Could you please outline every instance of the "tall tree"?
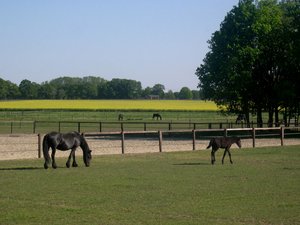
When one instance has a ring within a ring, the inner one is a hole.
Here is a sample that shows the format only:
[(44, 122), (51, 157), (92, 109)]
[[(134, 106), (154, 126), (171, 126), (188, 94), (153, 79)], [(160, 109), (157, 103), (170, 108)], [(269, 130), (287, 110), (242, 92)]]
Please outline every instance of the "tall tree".
[(161, 84), (155, 84), (152, 88), (152, 93), (150, 94), (157, 95), (162, 99), (164, 98), (164, 94), (165, 86)]
[(299, 102), (299, 95), (297, 92), (299, 77), (299, 50), (299, 7), (299, 1), (283, 1), (279, 4), (276, 0), (262, 0), (258, 1), (246, 0), (241, 0), (227, 15), (221, 25), (220, 30), (215, 32), (209, 42), (210, 46), (210, 50), (207, 54), (201, 66), (195, 71), (200, 81), (199, 86), (205, 98), (209, 98), (215, 101), (219, 106), (223, 106), (227, 112), (244, 113), (249, 123), (249, 112), (257, 113), (257, 120), (258, 124), (262, 125), (262, 111), (266, 109), (269, 113), (268, 123), (272, 125), (275, 114), (275, 123), (279, 123), (279, 112), (280, 108), (288, 108), (284, 103), (288, 98), (296, 100), (291, 103)]
[(0, 78), (0, 99), (15, 99), (19, 97), (20, 95), (19, 90), (17, 85), (12, 83), (9, 81), (4, 80)]
[(221, 22), (220, 30), (213, 33), (211, 40), (208, 42), (210, 50), (206, 55), (202, 65), (196, 69), (196, 74), (200, 81), (199, 85), (205, 98), (214, 100), (220, 107), (225, 107), (224, 111), (235, 113), (242, 113), (246, 114), (247, 120), (249, 120), (251, 94), (249, 90), (251, 86), (251, 69), (258, 55), (257, 49), (255, 48), (256, 44), (255, 34), (252, 29), (252, 24), (254, 23), (256, 16), (256, 8), (251, 0), (243, 0), (229, 12), (222, 23)]
[(22, 80), (19, 86), (19, 89), (21, 94), (21, 98), (26, 99), (36, 99), (38, 98), (38, 94), (39, 84), (30, 81), (26, 79), (24, 80)]

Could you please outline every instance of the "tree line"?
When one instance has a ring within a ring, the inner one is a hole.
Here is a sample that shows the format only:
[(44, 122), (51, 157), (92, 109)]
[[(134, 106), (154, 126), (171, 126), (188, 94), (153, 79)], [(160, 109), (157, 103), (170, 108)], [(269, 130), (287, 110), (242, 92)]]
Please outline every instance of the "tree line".
[(4, 100), (15, 99), (136, 99), (149, 98), (155, 96), (155, 98), (164, 99), (200, 99), (200, 93), (196, 90), (191, 90), (187, 87), (183, 87), (179, 92), (173, 92), (172, 90), (166, 91), (164, 85), (160, 84), (156, 84), (152, 87), (142, 88), (141, 82), (127, 79), (114, 79), (108, 81), (100, 77), (88, 76), (83, 78), (67, 77), (61, 77), (39, 84), (26, 79), (21, 81), (19, 85), (17, 85), (9, 81), (4, 80), (0, 78), (0, 99)]
[(262, 111), (268, 112), (268, 122), (270, 126), (274, 123), (278, 125), (281, 122), (279, 118), (280, 112), (283, 116), (283, 122), (287, 123), (290, 118), (294, 117), (298, 120), (300, 112), (300, 4), (299, 0), (284, 0), (280, 1), (274, 0), (240, 0), (238, 4), (227, 14), (224, 20), (221, 24), (219, 30), (215, 31), (209, 41), (209, 51), (206, 55), (201, 65), (197, 68), (196, 73), (199, 79), (199, 86), (205, 99), (209, 99), (214, 101), (227, 112), (232, 113), (241, 113), (245, 115), (249, 124), (249, 114), (257, 114), (257, 122), (261, 127), (263, 123)]

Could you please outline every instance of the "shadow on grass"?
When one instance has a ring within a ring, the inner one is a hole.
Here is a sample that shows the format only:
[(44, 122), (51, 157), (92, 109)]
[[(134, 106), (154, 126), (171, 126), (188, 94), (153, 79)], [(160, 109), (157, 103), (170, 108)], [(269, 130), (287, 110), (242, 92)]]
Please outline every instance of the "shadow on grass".
[(42, 167), (15, 167), (11, 168), (0, 168), (0, 171), (19, 171), (34, 170), (41, 170), (45, 168)]
[(208, 165), (212, 165), (208, 162), (199, 162), (195, 163), (184, 163), (172, 164), (175, 166), (199, 166)]

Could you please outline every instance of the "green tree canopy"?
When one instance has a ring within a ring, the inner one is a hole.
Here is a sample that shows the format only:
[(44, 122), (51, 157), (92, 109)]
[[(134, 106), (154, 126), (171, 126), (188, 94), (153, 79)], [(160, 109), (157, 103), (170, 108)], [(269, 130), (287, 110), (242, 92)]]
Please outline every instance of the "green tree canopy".
[[(220, 29), (214, 33), (209, 41), (209, 46), (210, 50), (207, 54), (201, 65), (197, 68), (196, 73), (200, 81), (199, 86), (204, 98), (213, 100), (227, 112), (238, 113), (244, 113), (249, 123), (249, 112), (257, 113), (258, 123), (262, 123), (262, 119), (261, 112), (266, 109), (269, 113), (269, 122), (273, 123), (273, 115), (275, 111), (275, 122), (278, 122), (278, 111), (283, 101), (283, 90), (287, 90), (286, 86), (292, 85), (294, 79), (291, 77), (299, 77), (299, 71), (297, 62), (291, 58), (297, 58), (295, 49), (297, 49), (297, 39), (299, 23), (291, 23), (299, 17), (299, 2), (295, 1), (281, 2), (280, 4), (275, 0), (263, 0), (259, 1), (247, 0), (241, 0), (227, 15), (221, 24)], [(291, 93), (284, 94), (291, 97)], [(291, 98), (297, 98), (296, 95)]]

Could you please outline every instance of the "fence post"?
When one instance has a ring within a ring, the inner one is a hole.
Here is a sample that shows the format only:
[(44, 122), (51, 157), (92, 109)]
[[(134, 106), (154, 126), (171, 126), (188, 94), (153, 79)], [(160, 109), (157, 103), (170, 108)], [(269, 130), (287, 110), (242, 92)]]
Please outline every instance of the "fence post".
[(41, 134), (38, 134), (38, 158), (41, 158)]
[(158, 131), (159, 137), (159, 152), (162, 152), (162, 131)]
[(59, 129), (58, 129), (60, 133), (61, 129), (61, 122), (59, 120)]
[(285, 145), (284, 144), (284, 127), (281, 127), (280, 130), (281, 146)]
[(33, 121), (33, 133), (37, 132), (36, 131), (36, 121)]
[(11, 120), (11, 135), (13, 132), (13, 122)]
[(227, 137), (227, 134), (228, 132), (226, 127), (224, 130), (224, 137)]
[(121, 132), (121, 140), (122, 154), (126, 153), (125, 152), (125, 137), (123, 129)]
[(80, 122), (78, 122), (78, 131), (80, 134), (80, 130), (81, 126)]
[(144, 131), (148, 130), (147, 129), (147, 126), (145, 122), (144, 124)]
[(252, 130), (252, 140), (253, 148), (255, 148), (255, 137), (256, 139), (255, 135), (256, 137), (255, 131), (255, 127), (253, 127)]
[(102, 130), (102, 122), (99, 122), (99, 131), (101, 134)]
[(194, 128), (192, 132), (193, 134), (193, 151), (196, 150), (196, 133)]

